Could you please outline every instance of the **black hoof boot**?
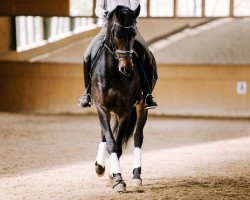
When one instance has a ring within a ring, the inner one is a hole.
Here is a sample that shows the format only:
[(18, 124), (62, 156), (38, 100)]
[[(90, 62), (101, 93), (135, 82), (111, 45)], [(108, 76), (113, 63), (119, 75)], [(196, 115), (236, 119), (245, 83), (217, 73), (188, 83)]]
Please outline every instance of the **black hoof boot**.
[(126, 185), (122, 178), (121, 174), (119, 172), (118, 174), (114, 174), (113, 181), (113, 183), (112, 188), (113, 188), (115, 192), (125, 192), (126, 190)]
[(152, 99), (154, 98), (152, 94), (148, 94), (145, 99), (145, 109), (153, 109), (158, 107), (158, 104)]
[(104, 167), (100, 165), (96, 162), (95, 163), (95, 170), (98, 176), (100, 177), (104, 175), (105, 171), (105, 167)]
[(82, 95), (79, 99), (79, 106), (84, 107), (82, 108), (87, 107), (91, 107), (91, 97), (89, 93), (86, 93)]
[(133, 172), (133, 176), (132, 183), (133, 187), (136, 187), (137, 188), (141, 186), (142, 185), (141, 172), (141, 167), (134, 169)]

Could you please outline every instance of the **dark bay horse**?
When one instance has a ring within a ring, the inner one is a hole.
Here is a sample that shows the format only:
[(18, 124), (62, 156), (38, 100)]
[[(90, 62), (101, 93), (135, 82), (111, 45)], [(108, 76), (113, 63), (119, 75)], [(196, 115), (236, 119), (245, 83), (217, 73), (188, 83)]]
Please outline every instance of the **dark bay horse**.
[[(115, 10), (110, 13), (107, 32), (103, 49), (98, 60), (93, 68), (92, 75), (92, 95), (98, 114), (100, 120), (102, 141), (100, 144), (95, 165), (96, 169), (96, 173), (101, 177), (105, 171), (105, 160), (104, 155), (107, 150), (110, 155), (111, 168), (110, 170), (112, 177), (112, 186), (115, 191), (121, 192), (126, 190), (126, 185), (122, 178), (119, 159), (122, 154), (122, 148), (134, 134), (134, 147), (133, 182), (135, 186), (140, 186), (142, 182), (141, 177), (141, 149), (143, 141), (143, 129), (147, 119), (147, 111), (144, 106), (141, 89), (143, 82), (143, 77), (141, 74), (141, 70), (137, 55), (134, 51), (134, 41), (136, 34), (136, 20), (140, 12), (140, 6), (134, 11), (122, 6), (118, 6)], [(111, 116), (113, 116), (115, 122), (111, 127)]]

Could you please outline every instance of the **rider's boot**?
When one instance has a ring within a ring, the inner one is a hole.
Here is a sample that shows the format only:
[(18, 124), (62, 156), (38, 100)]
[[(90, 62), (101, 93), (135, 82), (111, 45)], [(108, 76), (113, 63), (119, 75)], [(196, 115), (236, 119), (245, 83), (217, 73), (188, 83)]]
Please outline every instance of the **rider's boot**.
[(154, 98), (152, 94), (147, 94), (144, 101), (145, 101), (145, 109), (153, 109), (158, 107), (158, 104), (152, 99)]
[(84, 79), (86, 91), (84, 93), (79, 99), (79, 106), (84, 107), (82, 108), (87, 107), (91, 107), (91, 101), (92, 103), (91, 94), (91, 82), (90, 71), (91, 65), (90, 67), (91, 63), (89, 58), (88, 61), (85, 61), (84, 59)]
[[(154, 98), (151, 92), (150, 91), (149, 86), (145, 87), (144, 85), (143, 92), (143, 97), (145, 105), (145, 109), (153, 109), (158, 107), (158, 104), (152, 99)], [(149, 84), (144, 84), (147, 85)]]
[(153, 109), (158, 107), (158, 104), (152, 99), (154, 98), (152, 94), (153, 87), (154, 83), (153, 82), (157, 80), (154, 80), (154, 62), (151, 62), (151, 63), (145, 71), (147, 75), (146, 80), (146, 82), (143, 87), (143, 96), (145, 104), (145, 109)]
[[(148, 78), (146, 78), (146, 81), (142, 89), (143, 89), (143, 97), (145, 105), (145, 109), (153, 109), (159, 106), (158, 105), (153, 99), (154, 98), (152, 94), (152, 86), (151, 82), (152, 84), (152, 79)], [(151, 74), (147, 74), (149, 78), (151, 75)]]

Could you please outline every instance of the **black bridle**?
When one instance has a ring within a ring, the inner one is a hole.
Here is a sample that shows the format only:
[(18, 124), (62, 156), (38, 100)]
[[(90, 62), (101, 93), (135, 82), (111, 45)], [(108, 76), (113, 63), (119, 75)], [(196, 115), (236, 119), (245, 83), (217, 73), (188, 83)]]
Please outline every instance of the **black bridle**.
[[(111, 44), (112, 50), (105, 44), (104, 45), (113, 55), (118, 61), (124, 59), (131, 59), (134, 51), (135, 50), (131, 49), (128, 51), (126, 51), (118, 49), (115, 50), (114, 46), (112, 41), (113, 37), (110, 37), (110, 39), (109, 43)], [(136, 25), (136, 21), (130, 26), (124, 26), (117, 22), (114, 22), (114, 24), (124, 29), (129, 29), (133, 28), (134, 29)]]

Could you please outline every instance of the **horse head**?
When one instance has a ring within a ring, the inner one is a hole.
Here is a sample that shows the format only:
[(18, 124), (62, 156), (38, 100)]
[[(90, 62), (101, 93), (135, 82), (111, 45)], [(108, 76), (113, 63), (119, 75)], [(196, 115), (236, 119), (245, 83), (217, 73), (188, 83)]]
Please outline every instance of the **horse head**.
[(132, 75), (134, 68), (132, 57), (133, 51), (134, 40), (136, 35), (136, 20), (139, 15), (140, 11), (140, 4), (135, 11), (132, 10), (126, 7), (122, 6), (117, 6), (116, 8), (111, 15), (109, 19), (109, 27), (110, 33), (108, 34), (109, 42), (115, 56), (119, 62), (118, 67), (120, 72), (124, 74), (125, 76), (129, 76)]

